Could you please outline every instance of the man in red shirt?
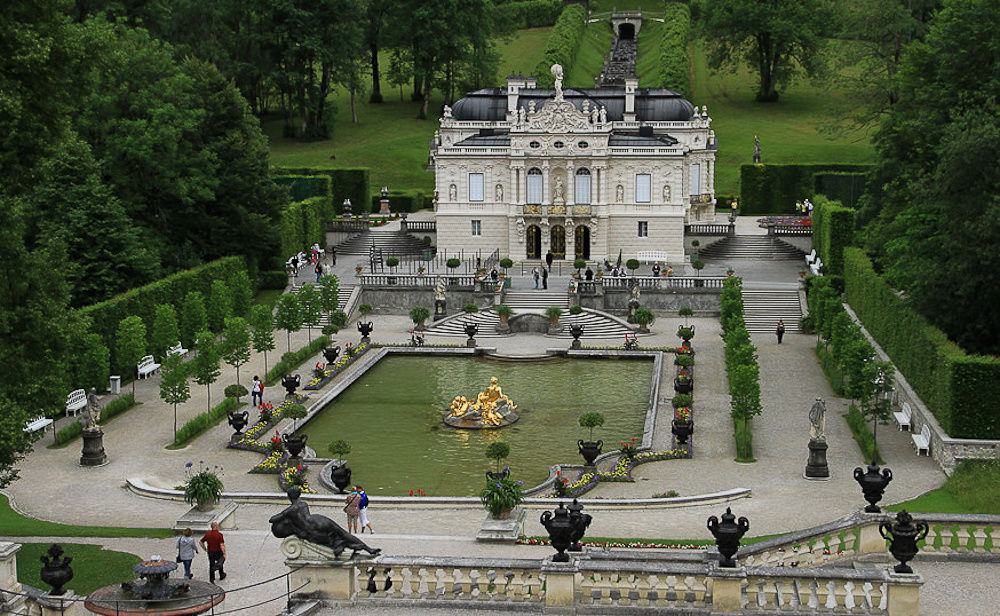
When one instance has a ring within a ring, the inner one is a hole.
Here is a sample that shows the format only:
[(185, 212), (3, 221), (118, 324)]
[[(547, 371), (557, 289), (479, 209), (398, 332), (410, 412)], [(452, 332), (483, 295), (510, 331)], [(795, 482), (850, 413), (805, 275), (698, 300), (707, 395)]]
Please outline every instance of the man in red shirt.
[(211, 523), (211, 530), (204, 535), (200, 540), (200, 544), (207, 554), (209, 563), (209, 579), (210, 583), (214, 583), (215, 579), (215, 571), (219, 571), (219, 579), (223, 580), (227, 577), (223, 567), (226, 557), (226, 552), (225, 541), (217, 522)]

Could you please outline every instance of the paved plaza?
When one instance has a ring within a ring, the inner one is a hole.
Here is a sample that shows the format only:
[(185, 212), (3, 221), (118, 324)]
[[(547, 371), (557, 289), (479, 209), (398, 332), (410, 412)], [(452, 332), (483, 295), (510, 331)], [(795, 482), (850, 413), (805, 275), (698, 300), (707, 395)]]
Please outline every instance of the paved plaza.
[[(750, 519), (752, 535), (768, 535), (810, 527), (858, 510), (865, 503), (851, 472), (864, 463), (842, 416), (850, 402), (834, 396), (814, 358), (815, 335), (788, 334), (780, 346), (772, 335), (753, 335), (761, 366), (763, 413), (754, 423), (754, 464), (736, 464), (718, 318), (691, 318), (697, 329), (698, 375), (694, 458), (644, 464), (634, 470), (635, 483), (602, 483), (585, 498), (641, 498), (674, 489), (683, 496), (747, 487), (753, 496), (730, 503), (736, 513)], [(133, 384), (140, 405), (104, 426), (108, 464), (98, 468), (79, 467), (80, 440), (62, 449), (49, 449), (53, 436), (48, 432), (20, 467), (21, 478), (6, 490), (15, 508), (27, 516), (67, 524), (167, 528), (189, 508), (184, 503), (140, 497), (124, 489), (126, 478), (141, 478), (155, 486), (173, 488), (183, 482), (185, 462), (223, 466), (227, 492), (278, 492), (276, 476), (246, 474), (260, 454), (224, 448), (232, 430), (224, 421), (181, 451), (164, 449), (172, 441), (173, 408), (159, 400), (158, 376)], [(461, 507), (392, 507), (379, 503), (374, 493), (369, 514), (377, 534), (363, 538), (386, 554), (408, 555), (540, 558), (552, 553), (548, 547), (489, 545), (473, 541), (486, 512)], [(925, 578), (921, 614), (958, 616), (994, 613), (1000, 597), (987, 576), (995, 571), (994, 566), (919, 562), (914, 567)], [(231, 590), (280, 575), (286, 571), (279, 550), (279, 540), (270, 535), (267, 519), (284, 506), (275, 504), (241, 504), (237, 513), (238, 530), (227, 531), (229, 577), (219, 585)], [(653, 509), (603, 509), (597, 505), (587, 507), (594, 517), (589, 536), (688, 539), (710, 539), (704, 520), (725, 510), (719, 505)], [(883, 502), (905, 501), (940, 486), (946, 478), (930, 457), (916, 457), (908, 436), (891, 426), (879, 430), (879, 445), (895, 476)], [(802, 478), (807, 456), (808, 410), (816, 395), (827, 399), (828, 456), (832, 478), (824, 483)], [(749, 285), (796, 282), (800, 262), (738, 262), (737, 271)], [(224, 606), (253, 614), (277, 614), (284, 600), (249, 608), (284, 591), (283, 579), (230, 595)], [(536, 355), (548, 348), (568, 346), (568, 341), (539, 334), (519, 334), (481, 341), (507, 355)], [(173, 540), (107, 539), (95, 538), (64, 541), (97, 544), (143, 556), (174, 553)], [(372, 315), (375, 343), (407, 343), (412, 324), (406, 316)], [(639, 339), (642, 346), (675, 346), (678, 316), (659, 315), (650, 335)], [(178, 426), (209, 408), (204, 386), (191, 385), (192, 400), (178, 407)], [(330, 614), (429, 614), (420, 610), (352, 608), (324, 611)], [(264, 356), (257, 354), (240, 371), (244, 384), (264, 372)], [(526, 535), (545, 535), (538, 518), (542, 509), (530, 509), (525, 527)], [(223, 384), (233, 382), (235, 371), (224, 364), (211, 403), (220, 403)], [(654, 448), (669, 444), (669, 421), (660, 420), (654, 432)], [(354, 259), (340, 258), (336, 272), (346, 280), (353, 279)], [(313, 511), (343, 522), (341, 507), (313, 507)], [(277, 350), (268, 355), (272, 366), (286, 349), (284, 332), (276, 335)], [(340, 344), (358, 339), (352, 324), (334, 339)], [(195, 576), (208, 576), (203, 553), (195, 559)], [(284, 391), (274, 386), (266, 391), (264, 400), (278, 402)], [(292, 334), (293, 349), (308, 343), (307, 331)], [(587, 340), (587, 345), (620, 345), (622, 340)], [(531, 289), (528, 276), (514, 279), (515, 288)], [(755, 227), (750, 219), (740, 219), (740, 232), (749, 232)], [(725, 264), (709, 264), (703, 274), (711, 274)], [(664, 375), (672, 379), (673, 365), (665, 361)], [(375, 485), (378, 480), (355, 477), (356, 482)], [(551, 289), (569, 282), (554, 276)], [(61, 418), (57, 428), (75, 419)], [(306, 362), (300, 372), (307, 373), (312, 362)]]

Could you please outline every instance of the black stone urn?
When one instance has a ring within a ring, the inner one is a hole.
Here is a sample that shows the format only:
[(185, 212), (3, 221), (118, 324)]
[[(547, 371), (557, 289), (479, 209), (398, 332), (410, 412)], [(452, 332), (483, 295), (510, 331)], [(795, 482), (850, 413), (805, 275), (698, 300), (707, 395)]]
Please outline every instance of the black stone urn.
[(297, 374), (295, 375), (286, 375), (281, 379), (281, 384), (286, 390), (288, 396), (295, 396), (295, 391), (301, 384), (301, 376)]
[(682, 420), (676, 419), (672, 419), (671, 432), (676, 437), (678, 444), (687, 444), (688, 440), (693, 433), (694, 427), (694, 423), (692, 419)]
[(588, 441), (578, 440), (578, 448), (579, 452), (584, 458), (586, 465), (592, 466), (597, 457), (601, 454), (603, 445), (603, 440), (593, 441)]
[(569, 329), (570, 333), (573, 338), (573, 342), (571, 344), (571, 348), (576, 349), (581, 348), (581, 344), (580, 339), (584, 332), (584, 326), (577, 324), (572, 324)]
[(574, 514), (561, 503), (553, 512), (547, 511), (540, 516), (540, 521), (548, 533), (552, 547), (556, 549), (557, 553), (553, 558), (553, 562), (569, 562), (570, 558), (565, 552), (571, 545), (581, 518), (579, 513)]
[(506, 467), (501, 471), (497, 472), (487, 471), (485, 475), (488, 481), (497, 481), (508, 478), (510, 474), (510, 467)]
[(372, 322), (364, 323), (359, 321), (357, 324), (357, 328), (361, 335), (361, 342), (364, 342), (368, 340), (370, 334), (373, 330), (373, 326)]
[(694, 337), (695, 333), (695, 325), (684, 326), (682, 325), (678, 327), (677, 335), (686, 342), (688, 342)]
[(464, 330), (468, 338), (466, 342), (467, 347), (476, 347), (476, 342), (475, 337), (478, 333), (478, 326), (473, 323), (469, 323), (464, 326)]
[(729, 507), (722, 516), (721, 522), (715, 515), (708, 518), (707, 527), (714, 537), (721, 557), (720, 567), (735, 568), (737, 563), (734, 557), (739, 548), (741, 539), (749, 529), (749, 523), (746, 517), (741, 516), (737, 521), (736, 516), (732, 513)]
[(895, 523), (887, 521), (880, 524), (879, 531), (882, 537), (890, 541), (889, 550), (893, 557), (901, 563), (893, 568), (896, 573), (912, 574), (914, 570), (906, 564), (916, 556), (918, 549), (917, 543), (925, 538), (929, 530), (927, 522), (914, 522), (913, 517), (904, 509), (897, 514)]
[(242, 430), (247, 426), (249, 419), (248, 411), (234, 411), (236, 410), (228, 412), (228, 424), (235, 430), (232, 440), (236, 440), (240, 437)]
[(337, 360), (341, 350), (339, 346), (334, 347), (324, 347), (322, 351), (327, 364), (333, 365)]
[(571, 545), (567, 550), (573, 552), (582, 552), (583, 547), (580, 542), (586, 531), (592, 521), (592, 516), (588, 514), (582, 514), (583, 506), (574, 497), (572, 503), (566, 507), (570, 512), (571, 520), (575, 516), (579, 516), (579, 521), (571, 538)]
[(881, 510), (877, 503), (883, 497), (885, 489), (892, 479), (892, 471), (887, 468), (881, 470), (874, 459), (866, 470), (858, 466), (854, 471), (854, 477), (863, 490), (864, 498), (870, 504), (863, 510), (867, 513), (879, 513)]
[(689, 376), (686, 380), (681, 380), (679, 376), (674, 379), (674, 385), (675, 393), (682, 394), (691, 394), (693, 391), (693, 380)]
[(346, 462), (342, 462), (341, 465), (331, 469), (331, 480), (341, 495), (346, 492), (346, 488), (350, 485), (351, 481), (352, 469), (346, 466)]
[(41, 555), (40, 560), (43, 564), (40, 574), (41, 580), (52, 587), (50, 595), (62, 595), (67, 591), (62, 587), (73, 579), (74, 573), (70, 565), (72, 557), (63, 557), (63, 550), (59, 544), (52, 544), (47, 551), (47, 555)]
[(284, 434), (282, 439), (287, 450), (292, 458), (299, 458), (305, 448), (308, 437), (308, 435), (304, 435)]

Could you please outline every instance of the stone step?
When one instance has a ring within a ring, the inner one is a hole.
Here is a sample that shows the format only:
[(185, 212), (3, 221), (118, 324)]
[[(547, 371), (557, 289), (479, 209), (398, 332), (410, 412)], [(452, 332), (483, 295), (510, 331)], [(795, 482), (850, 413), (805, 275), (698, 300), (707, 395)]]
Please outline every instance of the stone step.
[[(563, 314), (560, 318), (560, 332), (553, 337), (569, 339), (572, 337), (569, 331), (571, 325), (578, 324), (584, 327), (582, 338), (602, 338), (623, 337), (631, 329), (615, 319), (602, 313), (586, 311), (578, 315)], [(427, 328), (426, 334), (439, 336), (467, 338), (464, 328), (468, 324), (476, 324), (479, 328), (476, 338), (492, 338), (509, 335), (497, 333), (494, 329), (499, 322), (499, 317), (493, 309), (473, 313), (464, 313), (450, 317)], [(515, 316), (524, 312), (515, 311)], [(540, 310), (535, 313), (541, 314)]]
[(709, 245), (699, 251), (699, 256), (703, 259), (721, 260), (730, 259), (751, 259), (782, 260), (800, 259), (804, 257), (804, 252), (778, 239), (765, 236), (737, 236), (724, 238)]
[(798, 290), (743, 290), (744, 308), (744, 318), (748, 330), (752, 333), (773, 333), (778, 320), (783, 320), (786, 333), (800, 333), (799, 322), (802, 315)]

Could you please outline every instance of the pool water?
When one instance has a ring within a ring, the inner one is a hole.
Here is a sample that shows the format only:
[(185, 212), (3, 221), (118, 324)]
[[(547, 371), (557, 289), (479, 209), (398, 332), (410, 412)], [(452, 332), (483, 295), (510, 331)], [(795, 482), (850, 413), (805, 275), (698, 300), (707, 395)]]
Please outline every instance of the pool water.
[[(500, 439), (511, 445), (511, 455), (500, 463), (511, 468), (512, 476), (530, 487), (544, 481), (552, 464), (583, 463), (576, 444), (579, 439), (588, 440), (589, 430), (579, 426), (578, 419), (583, 412), (598, 411), (604, 414), (605, 425), (594, 430), (594, 438), (604, 440), (604, 452), (617, 449), (620, 441), (642, 436), (651, 387), (652, 361), (629, 359), (553, 359), (538, 361), (511, 361), (464, 357), (387, 356), (298, 431), (309, 435), (308, 444), (323, 458), (331, 441), (344, 438), (353, 450), (345, 457), (353, 471), (352, 482), (363, 485), (369, 494), (404, 495), (421, 490), (428, 496), (473, 496), (484, 486), (484, 472), (495, 469), (495, 462), (485, 457), (486, 445)], [(491, 376), (497, 376), (503, 392), (515, 403), (520, 420), (512, 425), (498, 429), (462, 430), (446, 426), (442, 420), (453, 398), (461, 394), (473, 400), (488, 385)]]

